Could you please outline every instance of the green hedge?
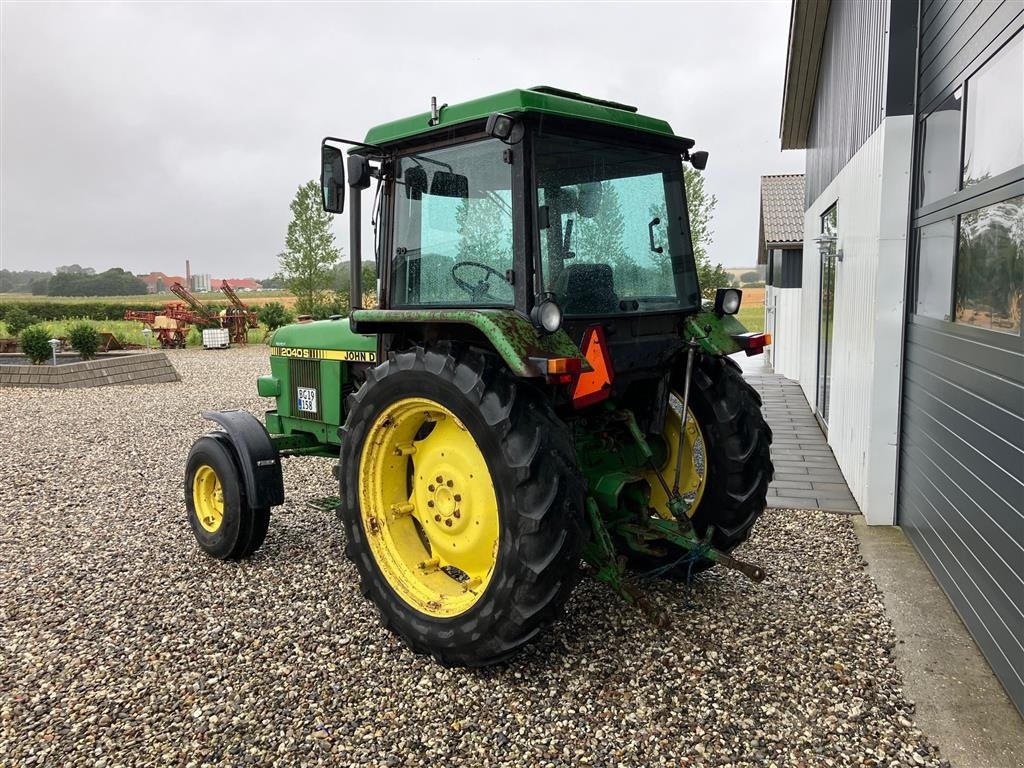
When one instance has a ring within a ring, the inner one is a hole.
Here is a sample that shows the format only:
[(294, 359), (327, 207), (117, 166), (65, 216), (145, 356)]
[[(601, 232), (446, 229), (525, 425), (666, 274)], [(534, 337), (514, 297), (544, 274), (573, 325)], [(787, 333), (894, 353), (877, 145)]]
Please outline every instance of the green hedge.
[[(0, 320), (5, 319), (6, 313), (15, 308), (21, 308), (37, 322), (68, 319), (113, 320), (123, 320), (125, 310), (130, 309), (145, 311), (162, 311), (168, 302), (148, 303), (131, 303), (98, 301), (92, 302), (51, 302), (47, 301), (11, 302), (0, 300)], [(227, 304), (206, 303), (207, 307), (217, 312), (227, 308)]]

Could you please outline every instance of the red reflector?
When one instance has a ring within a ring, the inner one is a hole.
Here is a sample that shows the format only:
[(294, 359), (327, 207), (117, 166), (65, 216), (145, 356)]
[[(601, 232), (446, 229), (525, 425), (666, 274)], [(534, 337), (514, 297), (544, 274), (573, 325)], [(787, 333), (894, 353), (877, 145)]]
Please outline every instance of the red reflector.
[(601, 401), (609, 396), (614, 374), (602, 326), (597, 325), (587, 328), (580, 349), (593, 370), (580, 374), (572, 393), (573, 405), (578, 408)]
[(564, 385), (572, 383), (573, 375), (568, 373), (564, 374), (549, 374), (547, 377), (547, 381), (552, 384)]
[(770, 334), (764, 333), (752, 333), (738, 334), (732, 337), (741, 347), (746, 352), (747, 356), (751, 356), (762, 353), (764, 348), (772, 343), (772, 338)]
[(560, 358), (549, 358), (547, 361), (547, 375), (573, 374), (578, 373), (582, 370), (582, 362), (579, 358), (573, 357), (564, 357)]

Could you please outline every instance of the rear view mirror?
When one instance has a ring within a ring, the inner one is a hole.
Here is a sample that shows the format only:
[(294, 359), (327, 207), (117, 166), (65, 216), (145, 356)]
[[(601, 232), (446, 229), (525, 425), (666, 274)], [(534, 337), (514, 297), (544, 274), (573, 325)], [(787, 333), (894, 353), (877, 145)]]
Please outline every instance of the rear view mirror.
[(466, 199), (469, 197), (468, 176), (439, 170), (434, 172), (430, 188), (430, 194), (436, 196)]
[(342, 213), (344, 209), (345, 197), (345, 164), (342, 149), (324, 144), (322, 148), (322, 166), (321, 179), (322, 201), (324, 210), (331, 213)]
[(427, 191), (428, 187), (427, 173), (422, 167), (416, 166), (407, 169), (404, 173), (405, 190), (407, 199), (418, 200), (422, 199), (423, 193)]
[(708, 151), (699, 151), (697, 152), (690, 153), (690, 162), (695, 169), (703, 171), (706, 168), (708, 159)]
[(576, 212), (583, 218), (593, 218), (597, 215), (600, 205), (603, 192), (601, 181), (579, 184), (579, 190), (576, 202)]

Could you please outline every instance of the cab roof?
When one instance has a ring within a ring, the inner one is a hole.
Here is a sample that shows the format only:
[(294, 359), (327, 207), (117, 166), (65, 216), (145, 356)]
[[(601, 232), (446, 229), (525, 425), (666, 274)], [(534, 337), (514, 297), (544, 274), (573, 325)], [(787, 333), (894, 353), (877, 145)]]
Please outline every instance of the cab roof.
[[(510, 114), (527, 112), (579, 119), (636, 130), (667, 137), (676, 137), (667, 121), (639, 114), (636, 107), (593, 98), (548, 86), (536, 86), (531, 88), (509, 90), (469, 101), (442, 107), (437, 125), (430, 125), (430, 111), (379, 125), (370, 129), (365, 138), (367, 144), (382, 145), (470, 122), (485, 119), (492, 113), (498, 112)], [(690, 147), (693, 141), (685, 140)]]

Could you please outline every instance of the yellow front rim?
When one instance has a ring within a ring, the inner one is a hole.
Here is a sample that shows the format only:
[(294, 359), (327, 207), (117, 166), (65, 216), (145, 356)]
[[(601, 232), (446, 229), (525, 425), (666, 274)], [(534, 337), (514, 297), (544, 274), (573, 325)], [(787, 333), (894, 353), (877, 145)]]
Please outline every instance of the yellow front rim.
[(362, 525), (372, 554), (388, 584), (403, 600), (419, 612), (438, 618), (452, 617), (467, 611), (479, 600), (489, 584), (497, 561), (500, 513), (488, 466), (473, 436), (449, 409), (427, 398), (406, 398), (391, 404), (377, 417), (364, 442), (359, 469), (359, 496)]
[(219, 529), (223, 521), (224, 509), (224, 503), (223, 488), (219, 477), (214, 469), (208, 465), (202, 465), (197, 470), (194, 477), (192, 490), (194, 506), (199, 523), (207, 532), (214, 533)]
[[(680, 474), (679, 491), (689, 504), (688, 516), (692, 517), (698, 509), (705, 490), (708, 472), (706, 443), (692, 410), (688, 407), (684, 443), (684, 456)], [(679, 434), (681, 426), (681, 398), (674, 392), (669, 405), (663, 432), (667, 456), (660, 472), (671, 489), (675, 476), (676, 458), (679, 451)], [(661, 484), (653, 472), (646, 472), (645, 477), (651, 487), (651, 506), (659, 516), (672, 520), (672, 515), (668, 508), (668, 498)]]

